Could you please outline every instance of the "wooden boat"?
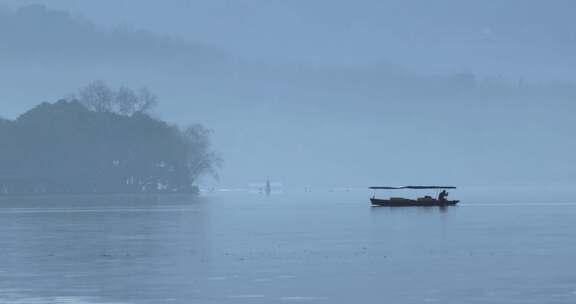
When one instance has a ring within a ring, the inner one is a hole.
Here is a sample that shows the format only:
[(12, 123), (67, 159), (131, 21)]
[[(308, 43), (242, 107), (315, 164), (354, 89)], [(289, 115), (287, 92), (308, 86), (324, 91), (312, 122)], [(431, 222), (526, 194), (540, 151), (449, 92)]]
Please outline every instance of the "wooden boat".
[(457, 204), (460, 200), (450, 200), (446, 199), (448, 193), (444, 190), (449, 189), (456, 189), (456, 187), (450, 186), (403, 186), (399, 187), (379, 186), (370, 187), (368, 188), (373, 190), (382, 189), (390, 190), (405, 189), (433, 189), (442, 190), (437, 199), (430, 196), (426, 196), (415, 199), (411, 199), (396, 197), (391, 197), (387, 199), (382, 199), (378, 198), (374, 195), (370, 200), (372, 205), (375, 206), (401, 207), (406, 206), (452, 206)]

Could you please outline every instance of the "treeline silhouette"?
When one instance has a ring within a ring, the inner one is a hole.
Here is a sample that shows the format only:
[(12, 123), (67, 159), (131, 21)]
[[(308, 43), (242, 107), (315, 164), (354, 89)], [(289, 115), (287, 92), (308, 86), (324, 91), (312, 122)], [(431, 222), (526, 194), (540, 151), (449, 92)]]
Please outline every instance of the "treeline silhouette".
[[(221, 160), (211, 148), (210, 131), (198, 124), (184, 129), (153, 118), (143, 110), (142, 103), (134, 102), (132, 108), (124, 107), (121, 112), (115, 111), (114, 107), (90, 109), (85, 106), (86, 100), (75, 99), (41, 104), (12, 121), (0, 119), (0, 194), (61, 193), (118, 193), (163, 192), (193, 193), (198, 191), (196, 183), (201, 176), (214, 173)], [(89, 86), (82, 90), (101, 94), (103, 89), (113, 93), (107, 97), (120, 101), (116, 93), (126, 94), (126, 90), (112, 90), (100, 82)], [(139, 94), (134, 94), (131, 98), (137, 101)], [(95, 99), (91, 99), (92, 105), (96, 104)]]
[(132, 29), (126, 26), (109, 29), (104, 29), (81, 17), (75, 16), (64, 10), (55, 10), (41, 4), (31, 4), (22, 6), (16, 9), (8, 9), (0, 6), (0, 59), (8, 62), (25, 60), (29, 61), (40, 60), (73, 62), (82, 63), (86, 61), (108, 64), (112, 62), (117, 63), (125, 63), (129, 62), (137, 64), (161, 61), (175, 61), (181, 63), (212, 63), (227, 59), (228, 55), (219, 49), (200, 43), (190, 42), (165, 35), (158, 34), (143, 30)]

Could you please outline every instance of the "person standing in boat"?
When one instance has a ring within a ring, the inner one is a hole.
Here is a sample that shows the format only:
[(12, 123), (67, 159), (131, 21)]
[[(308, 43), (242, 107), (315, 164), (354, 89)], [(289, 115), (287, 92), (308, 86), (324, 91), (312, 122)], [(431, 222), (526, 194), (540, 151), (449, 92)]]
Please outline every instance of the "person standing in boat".
[(270, 195), (271, 193), (271, 185), (269, 179), (266, 181), (266, 185), (265, 192), (266, 190), (266, 195)]

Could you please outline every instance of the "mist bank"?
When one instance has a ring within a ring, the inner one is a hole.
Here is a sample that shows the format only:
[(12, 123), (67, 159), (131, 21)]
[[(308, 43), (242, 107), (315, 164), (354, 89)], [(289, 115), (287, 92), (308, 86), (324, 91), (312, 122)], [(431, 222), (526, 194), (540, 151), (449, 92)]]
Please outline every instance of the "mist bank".
[[(0, 72), (0, 79), (5, 85), (2, 94), (7, 105), (2, 115), (13, 118), (33, 106), (36, 100), (56, 100), (68, 95), (71, 88), (80, 87), (95, 79), (102, 79), (117, 85), (137, 86), (144, 85), (152, 88), (162, 96), (170, 96), (170, 101), (162, 105), (161, 112), (180, 119), (177, 115), (193, 105), (197, 113), (205, 117), (224, 106), (236, 110), (263, 108), (281, 111), (291, 110), (309, 113), (311, 109), (330, 113), (356, 111), (361, 106), (382, 110), (409, 103), (421, 104), (432, 103), (463, 103), (500, 104), (504, 102), (566, 102), (576, 98), (576, 85), (569, 82), (536, 82), (520, 78), (505, 78), (496, 72), (491, 76), (480, 76), (471, 71), (462, 71), (449, 74), (421, 74), (405, 68), (393, 58), (365, 65), (264, 64), (235, 57), (224, 50), (203, 43), (126, 27), (118, 28), (105, 28), (97, 26), (85, 19), (40, 5), (30, 5), (14, 10), (0, 10), (0, 62), (3, 68)], [(38, 88), (32, 92), (24, 90), (24, 83)]]
[(69, 12), (50, 9), (43, 5), (32, 4), (13, 10), (0, 8), (0, 36), (1, 40), (0, 57), (4, 60), (15, 60), (19, 63), (39, 61), (53, 62), (82, 63), (89, 62), (93, 64), (131, 63), (136, 64), (140, 62), (173, 61), (187, 64), (213, 63), (226, 60), (227, 56), (223, 51), (205, 44), (190, 42), (166, 35), (155, 34), (149, 31), (133, 29), (126, 27), (116, 27), (112, 29), (100, 28), (87, 19), (77, 16), (72, 16)]
[[(180, 123), (201, 122), (215, 130), (214, 144), (226, 160), (222, 173), (221, 184), (240, 186), (268, 179), (299, 187), (318, 185), (333, 186), (384, 184), (460, 184), (482, 185), (503, 184), (572, 183), (576, 178), (570, 165), (575, 162), (576, 146), (570, 139), (575, 126), (570, 114), (575, 112), (576, 85), (569, 83), (555, 82), (541, 83), (498, 77), (480, 77), (472, 72), (426, 75), (413, 72), (391, 61), (359, 66), (311, 65), (269, 65), (217, 54), (227, 53), (216, 49), (206, 56), (188, 46), (198, 44), (184, 41), (166, 43), (160, 35), (148, 33), (145, 37), (128, 30), (125, 35), (142, 37), (140, 44), (129, 43), (126, 51), (97, 37), (113, 35), (114, 31), (91, 26), (94, 30), (82, 30), (79, 36), (101, 42), (85, 51), (74, 34), (52, 30), (61, 48), (76, 50), (71, 57), (53, 55), (51, 50), (41, 51), (39, 56), (20, 55), (16, 50), (0, 58), (5, 68), (0, 73), (0, 79), (6, 88), (0, 92), (3, 102), (2, 115), (13, 119), (40, 100), (56, 100), (71, 94), (71, 88), (83, 86), (94, 79), (102, 79), (115, 85), (148, 86), (165, 100), (158, 108), (157, 115), (165, 120)], [(10, 48), (28, 50), (35, 36), (22, 35), (23, 42), (14, 43)], [(163, 53), (149, 52), (155, 44), (158, 50), (174, 48), (178, 50)], [(69, 22), (81, 22), (69, 16)]]
[(514, 0), (495, 2), (486, 1), (470, 2), (440, 0), (431, 2), (396, 0), (365, 0), (361, 3), (337, 2), (327, 0), (305, 1), (277, 1), (259, 0), (232, 2), (225, 0), (176, 1), (168, 5), (154, 1), (122, 0), (119, 4), (114, 1), (67, 1), (37, 0), (31, 1), (1, 0), (15, 9), (25, 2), (43, 3), (50, 7), (68, 11), (75, 16), (82, 15), (103, 27), (125, 25), (171, 35), (176, 34), (187, 39), (217, 45), (233, 54), (261, 62), (299, 64), (369, 64), (387, 58), (421, 73), (447, 73), (466, 70), (485, 75), (495, 74), (514, 78), (543, 79), (575, 79), (570, 67), (575, 64), (573, 54), (576, 50), (572, 12), (574, 5), (570, 0), (560, 0), (555, 2)]

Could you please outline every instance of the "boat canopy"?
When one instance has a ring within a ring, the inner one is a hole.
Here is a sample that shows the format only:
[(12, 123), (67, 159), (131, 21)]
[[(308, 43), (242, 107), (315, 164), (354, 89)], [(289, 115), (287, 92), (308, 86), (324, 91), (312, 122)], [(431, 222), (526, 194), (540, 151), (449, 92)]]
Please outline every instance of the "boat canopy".
[(369, 187), (369, 189), (384, 189), (389, 190), (408, 189), (456, 189), (456, 187), (452, 186), (371, 186), (373, 187)]

